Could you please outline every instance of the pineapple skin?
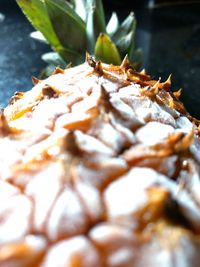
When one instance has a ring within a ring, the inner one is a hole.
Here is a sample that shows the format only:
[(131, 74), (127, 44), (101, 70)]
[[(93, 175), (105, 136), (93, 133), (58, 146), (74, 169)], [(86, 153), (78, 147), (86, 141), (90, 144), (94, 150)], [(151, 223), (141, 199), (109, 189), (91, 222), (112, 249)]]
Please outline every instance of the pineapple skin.
[(199, 251), (200, 247), (200, 158), (199, 121), (191, 117), (179, 100), (180, 92), (172, 92), (170, 78), (164, 82), (153, 80), (143, 71), (138, 73), (131, 68), (126, 58), (119, 67), (95, 61), (89, 54), (85, 63), (76, 67), (63, 70), (58, 67), (50, 78), (40, 81), (33, 77), (35, 86), (26, 93), (18, 92), (12, 97), (8, 106), (1, 111), (0, 122), (0, 260), (0, 267), (147, 267), (199, 267), (200, 257)]

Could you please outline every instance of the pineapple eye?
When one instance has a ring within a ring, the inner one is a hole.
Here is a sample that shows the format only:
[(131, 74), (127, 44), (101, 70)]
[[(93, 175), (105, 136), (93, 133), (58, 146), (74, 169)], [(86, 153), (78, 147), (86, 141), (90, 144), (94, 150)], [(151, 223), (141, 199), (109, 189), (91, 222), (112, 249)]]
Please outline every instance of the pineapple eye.
[(49, 85), (45, 85), (42, 89), (42, 94), (44, 98), (49, 98), (49, 99), (57, 96), (57, 94), (54, 89), (50, 86)]

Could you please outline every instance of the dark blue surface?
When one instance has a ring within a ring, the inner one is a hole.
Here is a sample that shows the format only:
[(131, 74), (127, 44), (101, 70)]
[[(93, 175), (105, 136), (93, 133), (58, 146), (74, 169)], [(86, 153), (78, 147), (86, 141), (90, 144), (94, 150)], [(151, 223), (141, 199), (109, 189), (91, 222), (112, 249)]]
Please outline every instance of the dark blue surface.
[[(139, 8), (134, 7), (138, 23), (137, 34), (137, 41), (144, 51), (143, 67), (155, 78), (159, 78), (161, 76), (164, 81), (171, 72), (173, 75), (173, 89), (183, 88), (183, 95), (182, 99), (186, 106), (193, 116), (200, 118), (200, 3), (193, 4), (177, 5), (153, 9)], [(16, 5), (15, 0), (0, 0), (0, 12), (5, 15), (5, 19), (0, 23), (0, 104), (5, 106), (12, 94), (16, 91), (28, 90), (32, 87), (31, 76), (38, 76), (46, 64), (40, 58), (41, 54), (50, 50), (47, 46), (34, 41), (28, 36), (32, 29), (29, 23)], [(122, 1), (118, 4), (109, 5), (114, 1), (109, 0), (105, 6), (108, 15), (111, 11), (111, 9), (115, 9), (119, 15), (121, 19), (131, 11), (131, 6), (130, 1), (128, 6), (120, 4), (125, 2)]]
[(31, 76), (33, 75), (37, 76), (42, 68), (46, 65), (41, 59), (41, 54), (45, 51), (49, 50), (45, 44), (41, 44), (35, 41), (29, 37), (30, 32), (34, 30), (33, 29), (29, 22), (26, 19), (16, 4), (14, 0), (0, 0), (0, 13), (3, 13), (5, 15), (5, 19), (0, 23), (0, 105), (5, 105), (9, 99), (15, 91), (26, 90), (30, 89), (32, 87)]

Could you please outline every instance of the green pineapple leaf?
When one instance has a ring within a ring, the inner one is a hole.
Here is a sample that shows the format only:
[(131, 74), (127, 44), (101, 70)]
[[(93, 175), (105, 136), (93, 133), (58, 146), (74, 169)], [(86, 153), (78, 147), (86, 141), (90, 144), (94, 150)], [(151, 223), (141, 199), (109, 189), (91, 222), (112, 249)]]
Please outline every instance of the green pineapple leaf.
[(30, 33), (30, 37), (34, 39), (43, 43), (49, 44), (48, 43), (46, 39), (43, 34), (39, 31), (35, 31)]
[(75, 12), (81, 17), (83, 21), (86, 21), (87, 15), (87, 13), (86, 0), (73, 0), (70, 2), (72, 2)]
[(61, 67), (65, 67), (66, 63), (65, 62), (60, 56), (57, 52), (50, 52), (46, 53), (42, 55), (42, 59), (50, 65), (60, 66)]
[[(126, 35), (119, 39), (120, 40), (116, 43), (117, 47), (122, 55), (124, 57), (127, 53), (131, 51), (131, 49), (134, 49), (134, 42), (133, 38), (134, 34), (132, 30), (131, 32), (130, 32)], [(130, 55), (129, 56), (130, 58)]]
[(119, 22), (116, 12), (113, 12), (109, 21), (106, 27), (106, 31), (108, 35), (109, 34), (111, 36), (113, 36), (116, 32), (119, 26)]
[(121, 59), (118, 51), (115, 45), (107, 34), (103, 33), (101, 33), (98, 38), (96, 43), (95, 50), (95, 57), (100, 60), (109, 64), (113, 64), (118, 65), (121, 63)]
[(91, 9), (94, 10), (94, 16), (96, 31), (101, 32), (105, 32), (106, 30), (105, 17), (104, 10), (102, 2), (102, 0), (86, 0), (87, 5), (87, 9), (90, 11)]
[(135, 45), (135, 39), (134, 41), (135, 36), (136, 24), (136, 20), (133, 12), (131, 12), (127, 18), (123, 21), (115, 33), (112, 37), (122, 57), (123, 57), (127, 54), (130, 61), (130, 62), (134, 55)]
[(115, 43), (120, 42), (119, 40), (129, 33), (130, 31), (134, 31), (135, 33), (136, 21), (136, 20), (133, 12), (131, 12), (127, 18), (122, 22), (118, 29), (115, 33), (112, 38)]
[(141, 48), (137, 48), (139, 49), (135, 49), (129, 52), (130, 56), (130, 58), (129, 56), (131, 64), (134, 69), (138, 69), (142, 66), (141, 65), (143, 54), (143, 52)]
[(85, 25), (83, 21), (76, 13), (72, 8), (68, 2), (64, 0), (44, 0), (46, 5), (50, 20), (63, 48), (74, 50), (77, 52), (83, 53), (86, 49), (86, 32)]
[[(84, 59), (86, 51), (95, 56), (106, 63), (119, 64), (121, 63), (121, 59), (127, 54), (131, 64), (136, 60), (141, 57), (141, 51), (136, 51), (134, 40), (135, 36), (136, 20), (133, 12), (120, 24), (116, 13), (114, 11), (106, 27), (104, 10), (102, 0), (16, 0), (24, 13), (37, 31), (30, 35), (36, 40), (49, 43), (54, 52), (47, 54), (42, 57), (51, 67), (57, 64), (61, 66), (70, 62), (76, 65), (82, 62)], [(134, 65), (138, 66), (138, 62)]]
[(76, 51), (68, 49), (70, 48), (65, 48), (61, 47), (57, 49), (57, 51), (61, 57), (61, 58), (65, 60), (66, 64), (71, 63), (75, 64), (76, 65), (77, 65), (83, 62), (85, 57), (85, 54), (76, 52)]
[(46, 6), (43, 0), (17, 0), (17, 2), (20, 7), (25, 15), (34, 27), (43, 34), (45, 38), (52, 47), (56, 47), (61, 46), (59, 39), (57, 37), (56, 33), (55, 33), (49, 18), (46, 8)]
[(105, 17), (102, 2), (101, 0), (86, 0), (87, 4), (87, 19), (86, 23), (87, 39), (87, 49), (90, 53), (94, 53), (95, 45), (97, 39), (100, 33), (106, 33), (106, 30)]

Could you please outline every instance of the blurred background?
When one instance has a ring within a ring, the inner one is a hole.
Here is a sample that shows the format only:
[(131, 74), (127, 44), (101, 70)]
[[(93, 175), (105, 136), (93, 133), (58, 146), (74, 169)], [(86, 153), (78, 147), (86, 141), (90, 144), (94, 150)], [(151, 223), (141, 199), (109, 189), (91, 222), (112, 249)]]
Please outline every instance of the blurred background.
[[(145, 68), (152, 77), (157, 79), (161, 76), (164, 81), (172, 72), (172, 86), (174, 90), (183, 88), (183, 94), (182, 99), (189, 112), (194, 116), (200, 119), (200, 1), (182, 1), (176, 0), (172, 1), (156, 0), (128, 0), (119, 1), (104, 0), (104, 6), (107, 16), (111, 15), (111, 11), (115, 10), (122, 21), (130, 11), (134, 10), (137, 20), (136, 46), (143, 48), (143, 62), (141, 68)], [(33, 75), (37, 77), (46, 65), (41, 59), (41, 54), (49, 51), (49, 47), (44, 44), (35, 41), (28, 36), (33, 29), (16, 4), (14, 0), (0, 0), (0, 18), (0, 106), (5, 106), (14, 92), (28, 90), (32, 88), (31, 77)]]

